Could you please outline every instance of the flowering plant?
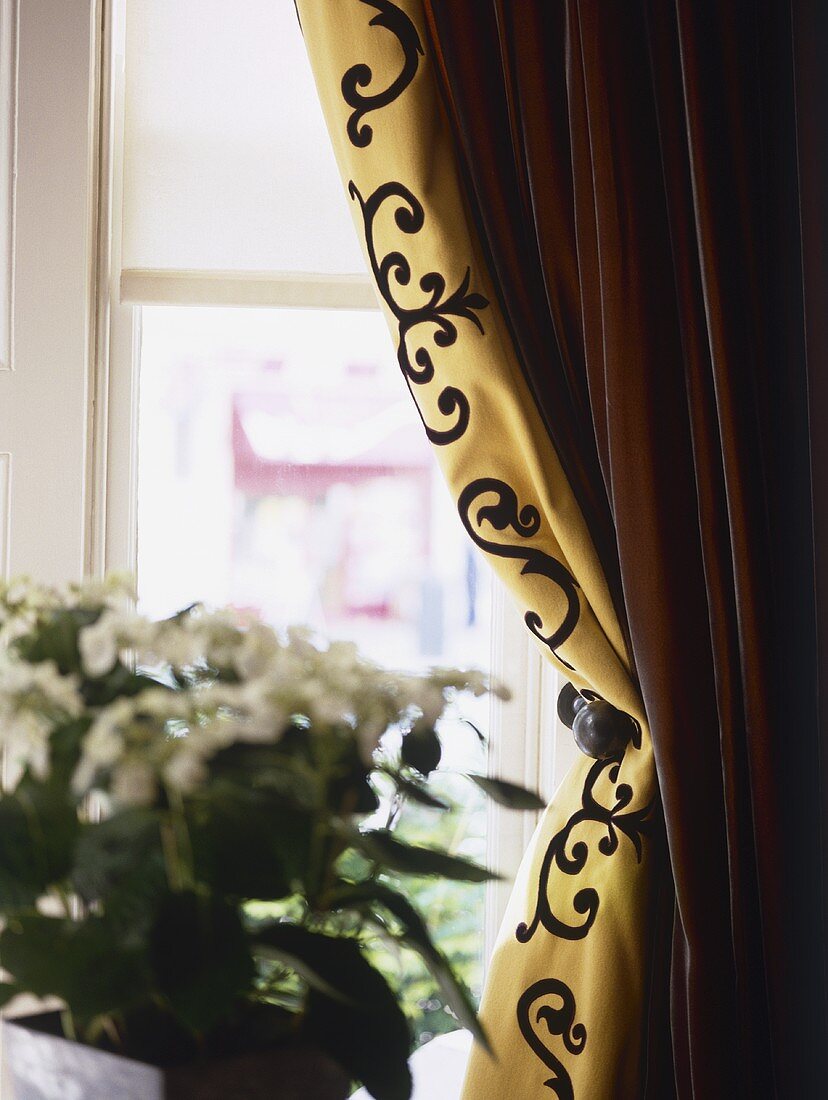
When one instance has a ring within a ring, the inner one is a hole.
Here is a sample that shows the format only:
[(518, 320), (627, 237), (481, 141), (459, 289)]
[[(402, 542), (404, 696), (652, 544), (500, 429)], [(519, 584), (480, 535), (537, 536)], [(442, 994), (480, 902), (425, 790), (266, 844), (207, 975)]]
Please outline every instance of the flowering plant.
[[(132, 612), (123, 584), (113, 581), (54, 590), (21, 581), (0, 587), (0, 728), (6, 780), (0, 799), (0, 962), (6, 974), (0, 1004), (23, 992), (62, 1001), (67, 1035), (159, 1064), (298, 1043), (320, 1046), (380, 1100), (408, 1097), (410, 1028), (392, 989), (365, 952), (370, 928), (421, 954), (459, 1020), (485, 1042), (470, 996), (430, 937), (425, 921), (408, 898), (389, 884), (388, 873), (439, 876), (476, 883), (491, 877), (483, 867), (445, 851), (403, 842), (392, 830), (400, 803), (409, 798), (438, 812), (445, 806), (428, 787), (441, 757), (438, 722), (459, 694), (495, 690), (481, 674), (440, 668), (423, 675), (395, 674), (362, 658), (351, 643), (323, 643), (304, 630), (278, 633), (257, 621), (241, 625), (233, 614), (194, 606), (158, 623)], [(487, 794), (515, 808), (539, 808), (538, 797), (503, 781), (470, 775)], [(382, 825), (383, 799), (393, 808)]]

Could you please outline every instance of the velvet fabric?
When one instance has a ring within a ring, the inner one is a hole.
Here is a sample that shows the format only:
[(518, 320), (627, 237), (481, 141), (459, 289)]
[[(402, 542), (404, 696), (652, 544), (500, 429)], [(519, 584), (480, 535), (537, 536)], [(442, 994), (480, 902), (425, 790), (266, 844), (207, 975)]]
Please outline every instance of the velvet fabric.
[(711, 0), (424, 0), (432, 47), (467, 182), (467, 195), (526, 381), (590, 530), (625, 634), (650, 726), (672, 873), (661, 889), (660, 957), (652, 982), (645, 1096), (712, 1098), (826, 1096), (821, 832), (824, 828), (817, 636), (825, 629), (826, 455), (826, 184), (828, 17), (818, 4)]

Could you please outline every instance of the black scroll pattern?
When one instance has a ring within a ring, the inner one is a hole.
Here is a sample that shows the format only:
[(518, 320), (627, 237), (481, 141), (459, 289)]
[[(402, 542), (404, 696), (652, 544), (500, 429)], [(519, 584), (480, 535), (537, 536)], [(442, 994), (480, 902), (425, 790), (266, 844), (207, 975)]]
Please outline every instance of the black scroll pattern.
[[(519, 1028), (525, 1040), (535, 1054), (554, 1075), (543, 1082), (560, 1100), (575, 1100), (571, 1078), (560, 1060), (547, 1044), (548, 1039), (537, 1032), (541, 1023), (545, 1025), (549, 1037), (560, 1037), (566, 1050), (573, 1055), (579, 1055), (586, 1045), (587, 1033), (583, 1024), (575, 1022), (576, 1010), (576, 1000), (570, 988), (562, 981), (552, 978), (538, 980), (522, 994), (517, 1004), (517, 1016)], [(553, 1000), (553, 1004), (537, 1004), (546, 1000)]]
[[(507, 483), (495, 478), (488, 477), (475, 480), (463, 489), (458, 500), (458, 510), (465, 528), (475, 544), (487, 553), (500, 557), (523, 560), (521, 575), (538, 575), (546, 578), (558, 587), (566, 598), (566, 607), (562, 620), (554, 630), (548, 634), (541, 615), (532, 609), (523, 616), (527, 627), (568, 670), (574, 668), (556, 651), (572, 634), (580, 618), (580, 605), (577, 581), (564, 565), (547, 553), (529, 544), (502, 543), (485, 537), (480, 528), (486, 522), (496, 531), (501, 532), (508, 529), (523, 539), (531, 539), (539, 532), (541, 521), (537, 508), (531, 505), (520, 506), (516, 493)], [(496, 495), (496, 502), (481, 505), (473, 516), (474, 504), (482, 497)]]
[(349, 182), (349, 195), (360, 205), (369, 260), (380, 294), (397, 321), (397, 356), (399, 364), (419, 411), (428, 438), (434, 445), (443, 446), (458, 440), (465, 432), (470, 420), (470, 406), (466, 394), (455, 386), (446, 386), (440, 391), (436, 403), (439, 413), (451, 422), (448, 426), (437, 427), (426, 422), (413, 387), (427, 385), (435, 379), (435, 363), (424, 341), (427, 333), (436, 348), (444, 349), (453, 346), (458, 338), (457, 321), (469, 321), (481, 334), (485, 331), (477, 313), (489, 305), (488, 299), (471, 289), (470, 267), (455, 290), (448, 294), (445, 276), (432, 270), (420, 277), (418, 287), (428, 298), (414, 307), (403, 306), (396, 296), (396, 288), (409, 286), (412, 280), (411, 264), (402, 252), (395, 250), (378, 257), (375, 238), (375, 221), (380, 210), (388, 200), (397, 200), (393, 215), (395, 225), (400, 232), (407, 235), (418, 234), (425, 222), (425, 213), (422, 205), (410, 190), (399, 182), (386, 182), (365, 199), (353, 181)]
[[(651, 829), (655, 799), (636, 811), (626, 811), (633, 798), (633, 791), (629, 784), (617, 782), (623, 754), (596, 761), (588, 772), (581, 797), (582, 805), (550, 840), (540, 868), (534, 914), (530, 922), (519, 924), (515, 932), (518, 942), (527, 943), (541, 926), (551, 934), (570, 940), (584, 939), (594, 923), (600, 904), (599, 894), (593, 887), (585, 886), (578, 890), (572, 899), (572, 909), (584, 918), (581, 922), (569, 923), (554, 912), (550, 901), (549, 880), (554, 867), (567, 876), (578, 876), (583, 872), (590, 854), (590, 845), (583, 839), (572, 842), (573, 834), (585, 821), (602, 825), (605, 831), (597, 843), (598, 851), (605, 857), (612, 856), (619, 848), (621, 834), (632, 843), (639, 863), (643, 848), (642, 839)], [(605, 806), (595, 795), (596, 785), (605, 772), (613, 789), (613, 804)]]
[[(427, 405), (444, 419), (428, 423), (416, 391), (439, 381), (433, 354), (458, 342), (460, 322), (470, 323), (483, 335), (484, 329), (479, 314), (489, 306), (488, 298), (473, 290), (470, 267), (451, 293), (443, 274), (429, 270), (415, 282), (424, 299), (416, 305), (402, 305), (398, 292), (414, 283), (412, 264), (401, 249), (378, 255), (375, 228), (378, 215), (391, 217), (399, 233), (412, 237), (423, 229), (426, 216), (421, 202), (403, 182), (387, 181), (365, 198), (353, 180), (349, 184), (350, 198), (359, 204), (370, 265), (379, 293), (397, 323), (397, 360), (431, 443), (443, 447), (465, 436), (472, 412), (467, 394), (454, 385), (444, 385)], [(580, 920), (554, 913), (548, 893), (552, 871), (576, 878), (586, 871), (593, 844), (602, 856), (611, 857), (626, 837), (641, 862), (643, 838), (650, 828), (655, 800), (639, 810), (629, 810), (634, 794), (629, 784), (618, 782), (623, 754), (595, 762), (586, 776), (580, 807), (551, 839), (542, 859), (533, 918), (516, 929), (516, 940), (527, 944), (541, 927), (550, 934), (571, 941), (585, 939), (594, 923), (601, 903), (597, 889), (583, 883), (571, 899), (570, 908)], [(521, 504), (514, 489), (497, 477), (482, 477), (463, 487), (458, 503), (459, 515), (472, 541), (485, 553), (522, 562), (521, 575), (544, 577), (564, 595), (564, 607), (556, 624), (547, 624), (538, 612), (530, 609), (524, 616), (527, 627), (567, 669), (575, 670), (558, 652), (578, 626), (581, 612), (578, 583), (564, 564), (532, 544), (541, 527), (540, 513), (533, 504)], [(526, 1043), (551, 1074), (542, 1084), (560, 1100), (575, 1100), (572, 1080), (558, 1054), (580, 1055), (587, 1042), (586, 1026), (576, 1021), (576, 998), (569, 986), (557, 978), (544, 978), (528, 986), (516, 1005), (518, 1027)], [(402, 65), (393, 81), (375, 91), (375, 73), (365, 61), (351, 66), (341, 78), (341, 95), (352, 110), (345, 126), (351, 146), (364, 150), (372, 144), (375, 130), (365, 117), (396, 101), (414, 81), (425, 53), (417, 29), (405, 11), (389, 0), (358, 0), (376, 12), (368, 25), (394, 34), (402, 50)], [(602, 826), (600, 838), (588, 841), (578, 836), (578, 828), (587, 821)], [(606, 806), (596, 792), (601, 777), (613, 787)], [(640, 747), (642, 733), (637, 723), (633, 746)], [(513, 542), (500, 541), (496, 535), (508, 532)], [(550, 1039), (560, 1039), (556, 1054)]]
[(373, 140), (373, 127), (364, 120), (365, 116), (394, 102), (412, 82), (418, 70), (420, 59), (424, 54), (419, 34), (414, 24), (406, 13), (390, 0), (360, 0), (378, 12), (370, 21), (369, 26), (385, 28), (397, 38), (403, 53), (403, 65), (397, 77), (385, 88), (377, 92), (367, 91), (374, 79), (373, 71), (367, 63), (357, 63), (347, 70), (341, 79), (341, 93), (346, 103), (353, 108), (346, 127), (349, 139), (356, 148), (366, 148)]

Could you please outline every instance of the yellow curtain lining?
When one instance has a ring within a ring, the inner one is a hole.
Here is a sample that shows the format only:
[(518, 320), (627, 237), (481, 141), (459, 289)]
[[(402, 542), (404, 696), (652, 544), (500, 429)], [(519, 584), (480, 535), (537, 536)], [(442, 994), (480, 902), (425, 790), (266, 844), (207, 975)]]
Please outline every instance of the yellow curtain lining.
[(619, 758), (577, 761), (542, 820), (518, 874), (491, 967), (481, 1010), (495, 1056), (476, 1050), (471, 1058), (464, 1100), (550, 1095), (598, 1100), (639, 1095), (655, 873), (650, 849), (657, 811), (655, 773), (645, 715), (628, 671), (624, 644), (604, 576), (577, 503), (524, 380), (465, 199), (453, 141), (437, 87), (420, 0), (345, 0), (335, 3), (299, 0), (298, 10), (328, 127), (354, 218), (397, 350), (399, 362), (469, 536), (485, 553), (524, 612), (525, 622), (544, 652), (580, 688), (590, 689), (637, 719), (639, 735)]

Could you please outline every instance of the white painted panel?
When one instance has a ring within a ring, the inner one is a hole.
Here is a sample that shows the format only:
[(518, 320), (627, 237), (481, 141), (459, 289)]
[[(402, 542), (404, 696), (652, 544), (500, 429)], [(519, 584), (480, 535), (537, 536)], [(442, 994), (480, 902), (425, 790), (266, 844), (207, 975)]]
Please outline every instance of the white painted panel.
[(12, 456), (6, 452), (0, 452), (0, 578), (8, 579), (8, 554), (11, 530), (12, 475)]
[[(81, 576), (84, 561), (87, 389), (93, 261), (94, 191), (94, 78), (95, 0), (25, 0), (17, 9), (17, 155), (14, 212), (14, 370), (0, 373), (0, 451), (14, 456), (14, 483), (7, 565), (12, 574), (27, 572), (49, 582)], [(9, 0), (0, 0), (7, 13)]]
[(0, 0), (0, 371), (10, 370), (12, 366), (13, 330), (14, 195), (16, 128), (15, 122), (16, 106), (17, 0)]

